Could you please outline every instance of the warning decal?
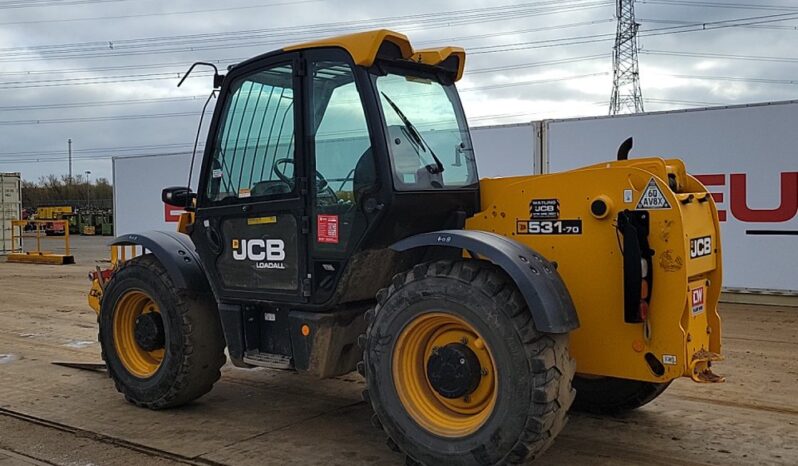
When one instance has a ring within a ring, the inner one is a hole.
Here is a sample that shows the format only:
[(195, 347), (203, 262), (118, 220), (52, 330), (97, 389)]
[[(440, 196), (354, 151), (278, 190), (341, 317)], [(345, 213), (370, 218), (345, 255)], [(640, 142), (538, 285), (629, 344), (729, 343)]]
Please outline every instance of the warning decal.
[(323, 215), (317, 215), (317, 239), (318, 243), (339, 244), (339, 219), (337, 215)]
[(647, 209), (651, 210), (656, 209), (670, 209), (671, 206), (661, 191), (657, 184), (656, 180), (652, 177), (644, 190), (636, 207), (636, 209)]

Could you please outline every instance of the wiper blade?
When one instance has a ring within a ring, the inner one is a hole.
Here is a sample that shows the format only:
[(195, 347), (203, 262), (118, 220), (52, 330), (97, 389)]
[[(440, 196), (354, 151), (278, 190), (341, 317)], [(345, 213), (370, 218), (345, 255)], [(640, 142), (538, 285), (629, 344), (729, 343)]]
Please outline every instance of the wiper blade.
[(428, 148), (431, 155), (434, 160), (436, 166), (434, 169), (428, 165), (427, 168), (431, 174), (436, 174), (444, 172), (444, 167), (441, 161), (434, 152), (432, 148), (423, 138), (421, 134), (400, 109), (384, 92), (381, 92), (382, 95), (390, 105), (395, 112), (399, 117), (406, 128), (417, 144), (419, 144), (423, 149), (424, 147)]

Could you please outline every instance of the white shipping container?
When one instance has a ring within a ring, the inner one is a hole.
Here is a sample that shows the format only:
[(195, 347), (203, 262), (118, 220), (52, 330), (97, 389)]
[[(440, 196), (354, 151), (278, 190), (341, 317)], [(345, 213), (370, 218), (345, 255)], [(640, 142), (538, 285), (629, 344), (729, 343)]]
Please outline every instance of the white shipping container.
[(545, 172), (557, 172), (614, 159), (619, 145), (630, 136), (635, 139), (630, 158), (657, 156), (683, 159), (690, 173), (697, 176), (713, 194), (718, 206), (722, 232), (724, 287), (728, 289), (767, 291), (790, 294), (798, 294), (798, 154), (798, 131), (794, 130), (798, 117), (798, 101), (768, 103), (616, 116), (544, 121), (544, 146)]
[(21, 182), (20, 173), (0, 173), (0, 254), (6, 254), (19, 247), (19, 243), (15, 246), (12, 242), (12, 220), (17, 220), (21, 218)]
[(541, 173), (542, 167), (542, 153), (540, 141), (540, 121), (520, 124), (477, 127), (471, 128), (471, 135), (477, 162), (477, 167), (480, 178), (507, 176), (517, 176)]

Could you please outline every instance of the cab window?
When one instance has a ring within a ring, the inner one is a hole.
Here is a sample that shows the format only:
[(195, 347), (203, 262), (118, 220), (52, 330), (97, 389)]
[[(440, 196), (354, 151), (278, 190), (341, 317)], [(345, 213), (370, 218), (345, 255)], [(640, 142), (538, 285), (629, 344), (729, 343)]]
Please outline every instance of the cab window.
[(294, 153), (295, 149), (294, 126), (294, 95), (292, 65), (281, 64), (238, 79), (232, 85), (226, 101), (217, 136), (207, 182), (208, 189), (207, 196), (212, 201), (257, 197), (283, 196), (294, 191)]
[(389, 73), (374, 78), (386, 126), (386, 134), (392, 166), (394, 186), (398, 190), (431, 190), (472, 186), (478, 182), (476, 166), (466, 121), (453, 84), (443, 84), (432, 78)]
[(312, 118), (311, 126), (316, 170), (315, 176), (314, 227), (315, 238), (314, 249), (320, 252), (342, 252), (361, 236), (366, 224), (361, 207), (364, 195), (376, 182), (375, 167), (367, 121), (352, 68), (343, 60), (319, 60), (311, 63), (312, 87), (310, 99)]

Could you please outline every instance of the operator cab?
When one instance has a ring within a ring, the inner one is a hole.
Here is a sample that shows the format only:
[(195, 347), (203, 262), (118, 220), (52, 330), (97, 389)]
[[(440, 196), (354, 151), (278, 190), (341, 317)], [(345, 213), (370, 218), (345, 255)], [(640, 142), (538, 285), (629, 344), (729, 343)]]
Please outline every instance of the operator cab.
[(396, 273), (421, 258), (389, 250), (392, 243), (419, 233), (463, 226), (466, 218), (479, 210), (479, 180), (465, 116), (454, 84), (462, 74), (465, 56), (459, 48), (413, 51), (405, 35), (381, 30), (285, 48), (233, 66), (223, 83), (206, 144), (191, 234), (219, 302), (256, 302), (289, 303), (295, 308), (329, 309), (340, 303), (369, 300)]

